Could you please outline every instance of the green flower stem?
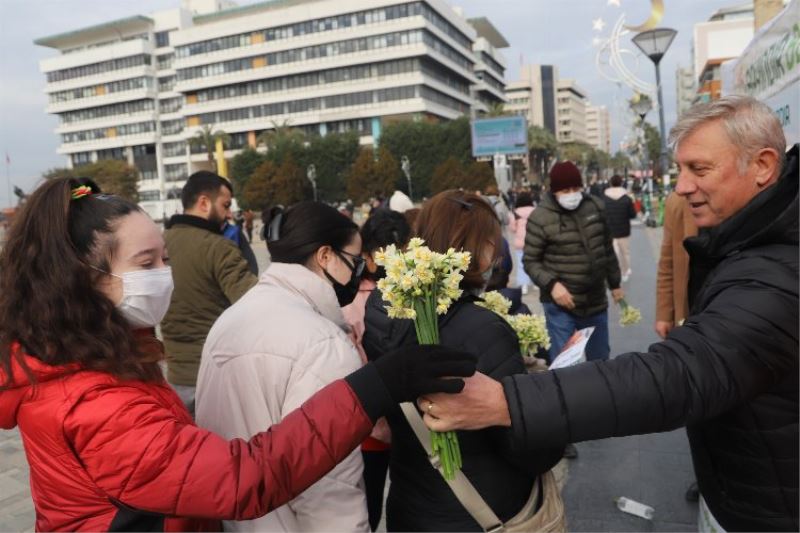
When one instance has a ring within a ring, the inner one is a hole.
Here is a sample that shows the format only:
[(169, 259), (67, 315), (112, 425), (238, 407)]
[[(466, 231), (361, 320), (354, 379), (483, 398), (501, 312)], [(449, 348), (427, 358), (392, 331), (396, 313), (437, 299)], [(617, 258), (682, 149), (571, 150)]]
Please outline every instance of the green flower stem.
[[(434, 289), (428, 292), (421, 297), (414, 300), (414, 306), (417, 316), (414, 322), (417, 339), (420, 345), (439, 344), (438, 317), (436, 313), (437, 293), (436, 286)], [(449, 480), (454, 479), (456, 470), (461, 469), (462, 461), (457, 435), (454, 431), (442, 433), (430, 431), (431, 445), (434, 454), (438, 455), (441, 465), (443, 476)]]

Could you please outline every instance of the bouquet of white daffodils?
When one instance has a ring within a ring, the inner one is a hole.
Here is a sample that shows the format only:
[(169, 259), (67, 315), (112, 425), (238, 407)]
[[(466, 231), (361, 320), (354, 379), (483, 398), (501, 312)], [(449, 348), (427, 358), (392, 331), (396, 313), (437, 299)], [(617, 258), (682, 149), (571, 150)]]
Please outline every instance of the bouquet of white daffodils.
[[(375, 264), (385, 267), (386, 275), (377, 285), (388, 305), (387, 310), (390, 318), (411, 319), (414, 323), (418, 342), (422, 345), (439, 343), (438, 316), (445, 314), (452, 303), (460, 297), (462, 292), (459, 286), (465, 270), (469, 267), (471, 257), (468, 252), (458, 252), (451, 248), (445, 253), (434, 252), (425, 246), (423, 239), (415, 238), (409, 242), (406, 251), (400, 250), (393, 244), (375, 253)], [(453, 480), (456, 470), (462, 467), (459, 444), (455, 432), (440, 433), (431, 431), (431, 442), (434, 452), (439, 455), (444, 476)]]
[(546, 327), (546, 322), (545, 317), (537, 315), (527, 315), (523, 314), (506, 317), (508, 321), (517, 334), (520, 344), (520, 349), (523, 356), (528, 357), (533, 357), (537, 354), (539, 347), (546, 350), (550, 348), (550, 339)]
[(512, 302), (496, 291), (491, 291), (483, 295), (483, 302), (478, 302), (479, 305), (492, 311), (504, 318), (515, 331), (519, 340), (521, 354), (527, 358), (536, 356), (539, 347), (550, 349), (550, 339), (546, 327), (546, 322), (544, 316), (523, 314), (519, 315), (508, 315)]
[(620, 325), (623, 327), (636, 324), (641, 321), (642, 316), (640, 310), (630, 305), (622, 298), (619, 302), (621, 310)]
[(494, 312), (504, 318), (508, 318), (512, 302), (497, 291), (492, 291), (482, 294), (482, 301), (475, 302), (480, 306)]

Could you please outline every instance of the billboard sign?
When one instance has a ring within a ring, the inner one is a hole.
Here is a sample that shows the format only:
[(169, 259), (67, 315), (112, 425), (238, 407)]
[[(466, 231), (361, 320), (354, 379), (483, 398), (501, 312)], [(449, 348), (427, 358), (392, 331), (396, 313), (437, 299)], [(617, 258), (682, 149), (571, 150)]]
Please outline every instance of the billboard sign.
[(784, 129), (788, 146), (800, 141), (800, 122), (798, 118), (800, 103), (800, 25), (796, 20), (796, 14), (800, 5), (800, 0), (792, 0), (779, 15), (759, 30), (751, 42), (738, 59), (729, 61), (722, 64), (722, 91), (724, 95), (731, 94), (750, 95), (764, 102), (774, 109)]
[(527, 123), (525, 118), (521, 116), (508, 116), (495, 118), (472, 120), (471, 125), (472, 153), (474, 157), (484, 157), (498, 155), (511, 155), (526, 154), (528, 150), (527, 137)]

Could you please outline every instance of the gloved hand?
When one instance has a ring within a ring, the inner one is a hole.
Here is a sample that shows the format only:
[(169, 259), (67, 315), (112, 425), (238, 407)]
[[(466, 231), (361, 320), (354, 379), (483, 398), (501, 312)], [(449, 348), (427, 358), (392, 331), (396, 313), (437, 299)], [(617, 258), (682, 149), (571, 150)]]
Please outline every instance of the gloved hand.
[(401, 347), (383, 355), (373, 363), (383, 383), (394, 401), (398, 403), (415, 400), (423, 394), (441, 392), (454, 394), (463, 391), (465, 381), (456, 378), (472, 376), (476, 370), (477, 358), (471, 354), (450, 349), (436, 345), (410, 345)]

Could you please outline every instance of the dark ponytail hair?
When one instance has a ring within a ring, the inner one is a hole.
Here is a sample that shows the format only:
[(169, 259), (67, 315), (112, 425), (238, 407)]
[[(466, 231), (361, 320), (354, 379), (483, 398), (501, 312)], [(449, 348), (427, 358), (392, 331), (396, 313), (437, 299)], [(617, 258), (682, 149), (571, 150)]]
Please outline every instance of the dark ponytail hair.
[(370, 254), (379, 249), (394, 244), (400, 247), (404, 247), (409, 241), (411, 232), (411, 228), (409, 223), (403, 214), (383, 208), (379, 208), (374, 210), (362, 227), (360, 232), (363, 244), (363, 251)]
[(332, 207), (319, 202), (307, 201), (296, 204), (286, 210), (281, 206), (273, 207), (265, 221), (267, 246), (273, 261), (285, 263), (306, 264), (311, 256), (321, 247), (326, 245), (339, 250), (348, 245), (358, 232), (358, 225)]
[[(120, 218), (141, 210), (137, 205), (120, 197), (102, 194), (94, 181), (78, 178), (57, 178), (45, 182), (31, 195), (14, 221), (5, 247), (0, 254), (0, 369), (5, 375), (0, 390), (13, 385), (12, 358), (16, 358), (23, 371), (33, 378), (19, 353), (12, 353), (12, 347), (17, 341), (27, 353), (49, 365), (76, 363), (81, 368), (107, 372), (123, 379), (157, 380), (161, 375), (156, 362), (143, 362), (131, 327), (111, 302), (97, 287), (102, 275), (96, 269), (108, 271), (116, 246), (115, 231)], [(88, 187), (92, 193), (73, 199), (73, 191), (82, 186)]]

